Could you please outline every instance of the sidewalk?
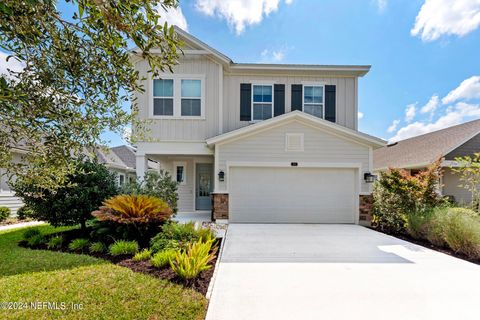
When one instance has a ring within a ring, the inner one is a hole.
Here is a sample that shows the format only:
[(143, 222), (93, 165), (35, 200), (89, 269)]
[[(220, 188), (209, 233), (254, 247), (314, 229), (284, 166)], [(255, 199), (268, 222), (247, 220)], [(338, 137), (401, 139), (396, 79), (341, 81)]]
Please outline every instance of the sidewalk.
[(45, 224), (45, 222), (39, 221), (31, 221), (29, 222), (25, 222), (8, 225), (4, 226), (0, 226), (0, 231), (8, 230), (18, 228), (20, 228), (34, 226)]

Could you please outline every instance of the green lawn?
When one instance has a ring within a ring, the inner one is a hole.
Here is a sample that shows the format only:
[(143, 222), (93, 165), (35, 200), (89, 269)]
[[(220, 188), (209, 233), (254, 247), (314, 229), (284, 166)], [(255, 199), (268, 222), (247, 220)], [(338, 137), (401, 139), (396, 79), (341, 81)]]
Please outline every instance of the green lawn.
[[(201, 294), (153, 277), (132, 272), (131, 270), (89, 256), (28, 249), (17, 247), (25, 228), (0, 232), (0, 319), (49, 319), (53, 318), (70, 319), (204, 319), (207, 302)], [(1, 302), (55, 302), (62, 308), (61, 302), (67, 307), (63, 310), (42, 309), (12, 310), (1, 310)], [(43, 233), (59, 230), (49, 226), (40, 227)], [(71, 310), (71, 303), (81, 305), (82, 310)]]

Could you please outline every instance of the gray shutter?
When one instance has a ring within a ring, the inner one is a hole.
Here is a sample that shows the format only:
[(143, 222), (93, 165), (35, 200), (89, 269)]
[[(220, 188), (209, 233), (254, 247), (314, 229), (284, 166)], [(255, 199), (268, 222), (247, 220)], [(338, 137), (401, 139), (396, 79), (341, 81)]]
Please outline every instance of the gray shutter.
[(241, 83), (240, 86), (240, 121), (251, 121), (251, 103), (252, 99), (251, 94), (251, 84)]
[(336, 123), (336, 86), (334, 85), (326, 85), (325, 88), (325, 119), (332, 122)]
[(302, 111), (303, 107), (302, 87), (302, 85), (300, 84), (293, 84), (291, 87), (291, 111), (297, 110)]
[(283, 84), (275, 84), (274, 87), (274, 116), (277, 116), (285, 113), (285, 85)]

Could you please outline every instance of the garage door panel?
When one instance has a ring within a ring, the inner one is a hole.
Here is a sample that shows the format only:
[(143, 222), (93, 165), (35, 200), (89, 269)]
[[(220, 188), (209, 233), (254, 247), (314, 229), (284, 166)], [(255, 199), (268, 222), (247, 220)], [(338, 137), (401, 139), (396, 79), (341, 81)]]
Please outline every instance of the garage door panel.
[(289, 223), (354, 223), (355, 200), (359, 198), (355, 194), (355, 169), (349, 169), (301, 168), (233, 167), (230, 171), (229, 201), (231, 222)]

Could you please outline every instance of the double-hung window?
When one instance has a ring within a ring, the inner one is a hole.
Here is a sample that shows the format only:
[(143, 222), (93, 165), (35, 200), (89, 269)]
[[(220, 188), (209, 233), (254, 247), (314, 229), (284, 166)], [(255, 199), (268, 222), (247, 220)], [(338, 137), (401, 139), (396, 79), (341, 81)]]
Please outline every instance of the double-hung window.
[(173, 79), (155, 79), (154, 84), (153, 97), (154, 95), (153, 114), (155, 116), (174, 116), (174, 83)]
[(273, 117), (273, 85), (253, 85), (252, 104), (252, 120), (255, 121), (268, 119)]
[(174, 165), (174, 171), (176, 178), (177, 183), (181, 185), (185, 185), (186, 183), (186, 163), (184, 162), (175, 162)]
[(181, 79), (181, 116), (201, 116), (201, 80), (197, 80)]
[(303, 85), (303, 112), (316, 116), (320, 118), (324, 118), (324, 86)]

